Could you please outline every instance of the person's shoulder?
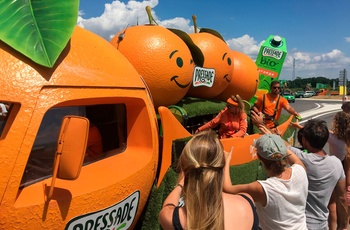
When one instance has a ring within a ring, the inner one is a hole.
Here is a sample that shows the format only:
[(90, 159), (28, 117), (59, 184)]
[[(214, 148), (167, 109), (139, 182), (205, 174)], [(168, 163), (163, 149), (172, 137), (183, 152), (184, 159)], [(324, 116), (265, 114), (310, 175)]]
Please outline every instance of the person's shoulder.
[(299, 172), (304, 172), (306, 176), (306, 169), (301, 165), (296, 163), (294, 164), (290, 167), (294, 170), (301, 171)]
[(281, 101), (289, 103), (287, 99), (280, 95), (279, 94), (280, 100)]
[(237, 203), (243, 203), (241, 202), (245, 203), (245, 202), (250, 200), (251, 201), (254, 203), (253, 199), (250, 195), (246, 193), (232, 194), (227, 193), (223, 193), (223, 198), (230, 202)]
[(280, 95), (279, 94), (280, 99), (279, 99), (281, 103), (281, 104), (288, 105), (289, 105), (289, 103), (287, 99)]
[[(225, 226), (231, 226), (235, 225), (237, 229), (250, 229), (254, 222), (254, 216), (253, 209), (254, 204), (253, 200), (250, 195), (246, 194), (233, 194), (223, 193), (224, 206), (225, 214)], [(252, 202), (251, 203), (242, 196), (243, 195), (248, 199)]]
[[(246, 193), (234, 194), (223, 193), (223, 199), (226, 204), (225, 206), (232, 212), (239, 213), (243, 211), (251, 210), (251, 204), (254, 204), (254, 200), (253, 199), (250, 195)], [(239, 210), (238, 208), (239, 206)]]
[(342, 163), (340, 159), (334, 155), (327, 155), (327, 157), (328, 161), (332, 161), (334, 163), (332, 164), (342, 165)]
[(287, 148), (293, 152), (293, 153), (301, 155), (305, 155), (308, 154), (304, 152), (300, 149), (293, 146), (287, 146)]

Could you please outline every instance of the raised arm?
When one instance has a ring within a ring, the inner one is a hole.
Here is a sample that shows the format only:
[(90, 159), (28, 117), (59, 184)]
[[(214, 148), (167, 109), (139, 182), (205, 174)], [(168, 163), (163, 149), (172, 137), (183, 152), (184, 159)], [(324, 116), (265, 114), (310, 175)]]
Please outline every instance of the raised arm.
[(306, 169), (303, 163), (296, 154), (289, 149), (287, 147), (287, 158), (288, 162), (290, 165), (297, 164), (301, 165), (305, 170), (306, 170)]
[(292, 106), (288, 105), (285, 107), (285, 110), (290, 114), (294, 116), (300, 116), (300, 114), (296, 112), (296, 111)]
[(215, 128), (220, 122), (222, 112), (220, 112), (217, 116), (210, 121), (200, 127), (196, 130), (196, 133), (200, 131), (203, 131), (211, 128)]
[(258, 202), (262, 204), (266, 204), (266, 195), (262, 186), (257, 181), (247, 184), (232, 185), (231, 179), (230, 176), (230, 161), (232, 154), (232, 149), (231, 152), (225, 152), (226, 162), (224, 169), (224, 183), (223, 188), (224, 192), (233, 194), (242, 193), (247, 193), (253, 198), (254, 202)]

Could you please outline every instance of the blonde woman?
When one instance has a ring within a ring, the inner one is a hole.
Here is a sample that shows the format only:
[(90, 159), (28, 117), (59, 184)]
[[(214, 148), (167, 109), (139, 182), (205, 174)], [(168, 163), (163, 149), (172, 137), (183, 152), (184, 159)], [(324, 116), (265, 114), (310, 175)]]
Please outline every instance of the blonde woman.
[(247, 120), (247, 115), (244, 110), (244, 105), (239, 95), (235, 95), (227, 99), (227, 103), (226, 108), (221, 111), (216, 117), (196, 130), (196, 133), (200, 131), (211, 129), (217, 127), (219, 124), (220, 126), (218, 133), (220, 138), (242, 137), (246, 134), (248, 125)]
[[(187, 143), (179, 159), (179, 165), (181, 172), (177, 185), (164, 201), (163, 207), (159, 215), (159, 221), (163, 229), (258, 229), (258, 220), (255, 211), (255, 207), (249, 195), (247, 194), (234, 195), (223, 192), (223, 181), (225, 161), (225, 154), (221, 143), (216, 136), (215, 132), (210, 130), (198, 133)], [(177, 206), (181, 195), (185, 201), (183, 207)]]

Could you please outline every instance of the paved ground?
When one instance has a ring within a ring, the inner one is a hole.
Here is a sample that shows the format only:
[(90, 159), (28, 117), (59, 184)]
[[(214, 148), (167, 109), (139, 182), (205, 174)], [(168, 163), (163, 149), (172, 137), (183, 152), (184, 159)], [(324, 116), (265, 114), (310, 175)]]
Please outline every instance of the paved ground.
[(320, 96), (314, 96), (310, 98), (313, 99), (328, 99), (339, 100), (337, 99), (342, 100), (343, 96), (341, 95), (331, 96), (324, 95)]

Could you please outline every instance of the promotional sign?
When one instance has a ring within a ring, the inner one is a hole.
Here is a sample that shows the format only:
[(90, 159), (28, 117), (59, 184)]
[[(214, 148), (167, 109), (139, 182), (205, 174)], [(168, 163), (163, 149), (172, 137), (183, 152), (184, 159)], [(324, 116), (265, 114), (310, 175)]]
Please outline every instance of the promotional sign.
[(140, 191), (136, 191), (128, 197), (122, 201), (114, 205), (103, 210), (100, 210), (96, 212), (88, 213), (84, 215), (76, 217), (69, 221), (64, 230), (75, 230), (98, 229), (128, 229), (132, 224), (135, 218), (137, 212), (140, 196)]
[(270, 83), (273, 81), (278, 80), (285, 58), (287, 54), (286, 39), (279, 36), (270, 35), (261, 46), (259, 53), (256, 60), (256, 65), (258, 66), (259, 76), (259, 85), (255, 96), (251, 99), (250, 103), (253, 104), (259, 95), (264, 94), (268, 92), (270, 87)]

